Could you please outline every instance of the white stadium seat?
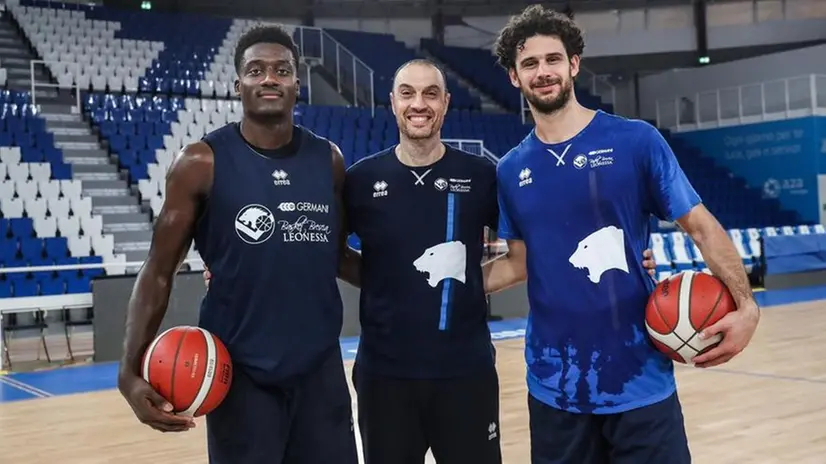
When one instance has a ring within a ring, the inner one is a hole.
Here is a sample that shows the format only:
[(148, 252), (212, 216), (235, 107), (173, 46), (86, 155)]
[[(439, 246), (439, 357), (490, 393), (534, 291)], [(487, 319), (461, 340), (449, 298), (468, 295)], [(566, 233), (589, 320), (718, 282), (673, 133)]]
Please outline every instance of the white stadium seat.
[(67, 237), (74, 237), (80, 234), (80, 221), (78, 216), (68, 216), (68, 208), (66, 212), (67, 215), (63, 215), (57, 216), (57, 227), (61, 235)]
[(689, 256), (685, 241), (685, 232), (673, 232), (668, 235), (672, 244), (671, 248), (674, 263), (677, 267), (678, 270), (692, 267), (693, 259)]
[(89, 235), (93, 237), (98, 236), (102, 234), (103, 227), (102, 220), (102, 216), (98, 215), (90, 215), (86, 216), (80, 215), (79, 217), (81, 229), (84, 235)]

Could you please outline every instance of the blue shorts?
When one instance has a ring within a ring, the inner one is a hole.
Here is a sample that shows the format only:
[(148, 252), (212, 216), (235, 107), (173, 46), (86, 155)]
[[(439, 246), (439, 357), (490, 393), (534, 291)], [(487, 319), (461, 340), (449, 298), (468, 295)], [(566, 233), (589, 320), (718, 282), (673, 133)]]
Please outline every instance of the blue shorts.
[(206, 418), (209, 464), (325, 464), (334, 462), (338, 464), (358, 464), (350, 394), (347, 384), (340, 351), (337, 345), (327, 359), (318, 367), (290, 387), (274, 387), (258, 385), (240, 369), (236, 368), (230, 390), (225, 400)]
[(652, 405), (621, 413), (604, 415), (571, 413), (551, 407), (528, 395), (530, 419), (531, 464), (690, 464), (691, 460), (680, 403), (676, 393), (666, 399)]

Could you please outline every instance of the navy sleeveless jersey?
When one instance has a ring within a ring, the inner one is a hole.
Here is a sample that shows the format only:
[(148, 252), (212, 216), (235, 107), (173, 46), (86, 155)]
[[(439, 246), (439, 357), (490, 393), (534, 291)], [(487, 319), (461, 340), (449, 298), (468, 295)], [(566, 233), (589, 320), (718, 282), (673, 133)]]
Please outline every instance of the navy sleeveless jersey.
[(544, 144), (533, 131), (500, 161), (498, 168), (500, 202), (500, 235), (503, 239), (524, 241), (527, 252), (529, 315), (525, 350), (528, 390), (538, 401), (569, 412), (603, 414), (618, 413), (660, 402), (675, 392), (673, 362), (652, 345), (645, 329), (645, 305), (655, 284), (642, 265), (642, 252), (649, 244), (651, 214), (670, 221), (682, 217), (701, 201), (663, 137), (648, 123), (599, 112), (581, 132), (563, 143)]
[(484, 226), (497, 227), (496, 166), (485, 158), (449, 148), (441, 159), (427, 167), (408, 167), (398, 160), (393, 147), (361, 160), (348, 169), (345, 185), (345, 200), (349, 229), (361, 240), (362, 262), (360, 305), (361, 335), (357, 358), (360, 368), (395, 377), (432, 378), (455, 376), (494, 365), (494, 355), (487, 322), (486, 301), (481, 270)]
[(293, 142), (276, 153), (266, 153), (245, 143), (237, 123), (232, 123), (207, 135), (204, 140), (214, 150), (214, 179), (212, 189), (195, 233), (196, 246), (213, 276), (201, 309), (200, 326), (216, 334), (226, 345), (234, 363), (261, 384), (288, 383), (317, 365), (332, 347), (337, 347), (342, 323), (342, 303), (336, 281), (339, 249), (338, 228), (330, 142), (298, 126), (294, 127)]

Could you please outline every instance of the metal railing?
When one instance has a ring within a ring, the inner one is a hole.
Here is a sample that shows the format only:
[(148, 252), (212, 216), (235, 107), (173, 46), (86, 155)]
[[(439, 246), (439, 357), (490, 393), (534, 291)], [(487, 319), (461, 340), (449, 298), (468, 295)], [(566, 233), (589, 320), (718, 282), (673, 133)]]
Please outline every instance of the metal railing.
[(484, 141), (479, 139), (442, 139), (442, 142), (457, 149), (465, 151), (469, 153), (481, 155), (486, 157), (496, 164), (500, 159), (484, 146)]
[(62, 88), (61, 83), (43, 82), (38, 82), (35, 73), (36, 65), (41, 64), (45, 70), (49, 71), (47, 64), (57, 64), (68, 65), (67, 69), (74, 69), (73, 78), (74, 83), (73, 88), (75, 95), (75, 106), (72, 113), (79, 114), (82, 112), (80, 92), (80, 88), (77, 84), (77, 79), (80, 74), (80, 64), (76, 62), (48, 61), (43, 60), (30, 60), (30, 70), (31, 92), (32, 104), (39, 112), (40, 108), (37, 103), (37, 88), (53, 88), (57, 89)]
[[(576, 84), (585, 88), (588, 92), (615, 107), (616, 107), (616, 88), (606, 77), (598, 75), (580, 65), (580, 72), (576, 79)], [(530, 113), (529, 105), (523, 94), (520, 99), (521, 101), (521, 116), (523, 124), (529, 123), (528, 117)]]
[(295, 37), (300, 53), (305, 60), (317, 60), (325, 70), (335, 77), (337, 90), (340, 94), (350, 97), (356, 106), (363, 106), (371, 108), (371, 114), (375, 115), (375, 72), (351, 51), (322, 28), (303, 26), (290, 26), (296, 29)]
[(748, 84), (656, 100), (656, 120), (658, 126), (676, 131), (693, 130), (791, 118), (826, 112), (826, 75), (811, 74)]

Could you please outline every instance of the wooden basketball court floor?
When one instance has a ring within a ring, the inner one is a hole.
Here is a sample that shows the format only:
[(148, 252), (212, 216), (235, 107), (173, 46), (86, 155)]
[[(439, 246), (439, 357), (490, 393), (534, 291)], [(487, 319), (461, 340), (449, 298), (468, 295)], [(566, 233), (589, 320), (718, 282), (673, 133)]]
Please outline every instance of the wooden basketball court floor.
[[(678, 385), (695, 463), (785, 463), (826, 463), (826, 299), (826, 287), (801, 290), (758, 293), (763, 312), (760, 326), (748, 350), (725, 366), (705, 370), (687, 366), (677, 366)], [(0, 462), (36, 464), (154, 463), (159, 462), (206, 463), (204, 420), (199, 420), (196, 429), (178, 434), (161, 434), (140, 424), (114, 387), (116, 367), (110, 363), (0, 376)], [(526, 464), (530, 462), (523, 348), (524, 320), (491, 323), (497, 346), (501, 388), (501, 435), (506, 464)], [(344, 340), (341, 348), (350, 371), (355, 345), (354, 340)]]

